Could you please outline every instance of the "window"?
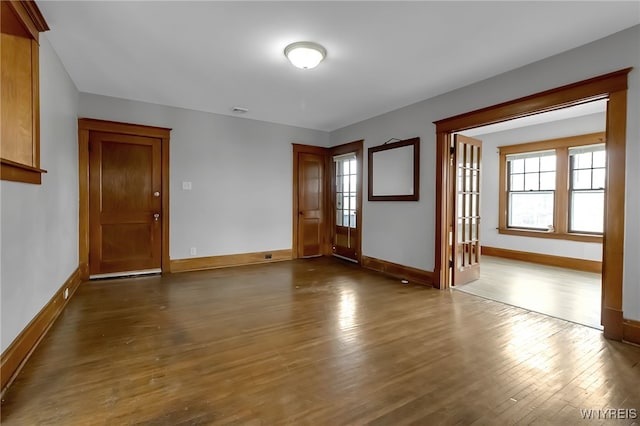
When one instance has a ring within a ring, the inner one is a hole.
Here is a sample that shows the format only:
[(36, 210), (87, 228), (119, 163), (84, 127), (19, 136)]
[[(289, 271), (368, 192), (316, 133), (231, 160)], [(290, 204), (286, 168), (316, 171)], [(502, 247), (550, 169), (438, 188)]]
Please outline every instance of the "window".
[(351, 228), (356, 228), (356, 214), (357, 172), (356, 157), (354, 153), (334, 157), (336, 176), (336, 225)]
[(499, 233), (507, 234), (588, 241), (601, 241), (603, 229), (604, 205), (604, 192), (606, 172), (606, 154), (604, 140), (604, 132), (565, 138), (500, 147), (501, 164), (500, 169), (500, 204)]
[(542, 230), (550, 230), (553, 226), (556, 165), (555, 150), (537, 153), (519, 154), (507, 156), (509, 176), (508, 191), (508, 227), (524, 228)]
[(569, 148), (570, 165), (569, 232), (602, 234), (603, 230), (604, 206), (604, 194), (606, 170), (606, 153), (604, 144), (583, 147)]

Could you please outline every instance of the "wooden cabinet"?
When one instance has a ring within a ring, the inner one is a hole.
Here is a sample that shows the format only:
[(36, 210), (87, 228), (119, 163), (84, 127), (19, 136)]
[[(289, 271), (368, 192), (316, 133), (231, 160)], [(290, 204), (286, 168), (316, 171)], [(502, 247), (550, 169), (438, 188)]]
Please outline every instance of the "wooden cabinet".
[(40, 169), (39, 132), (39, 33), (49, 29), (36, 4), (31, 1), (5, 1), (1, 2), (1, 37), (0, 41), (1, 63), (0, 108), (1, 114), (0, 129), (0, 179), (37, 184), (41, 184), (41, 174), (47, 171)]

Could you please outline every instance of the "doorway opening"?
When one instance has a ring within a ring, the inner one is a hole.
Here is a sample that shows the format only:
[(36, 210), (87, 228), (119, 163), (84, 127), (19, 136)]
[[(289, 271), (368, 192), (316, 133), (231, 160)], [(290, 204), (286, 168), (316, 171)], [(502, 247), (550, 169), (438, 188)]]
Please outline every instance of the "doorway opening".
[(473, 128), (560, 109), (600, 99), (608, 100), (606, 118), (606, 175), (607, 188), (604, 195), (604, 209), (602, 277), (601, 320), (605, 337), (616, 340), (623, 340), (622, 281), (624, 238), (625, 169), (627, 76), (631, 69), (629, 68), (497, 105), (435, 122), (437, 137), (436, 166), (436, 231), (434, 285), (439, 288), (448, 288), (455, 280), (456, 269), (450, 262), (454, 255), (451, 242), (450, 231), (454, 219), (453, 182), (450, 153), (451, 141), (454, 134)]
[[(463, 131), (453, 137), (472, 137), (483, 146), (479, 203), (478, 230), (471, 235), (481, 241), (482, 269), (471, 280), (461, 273), (455, 274), (455, 285), (458, 290), (600, 329), (601, 271), (606, 163), (605, 137), (607, 101), (603, 99), (536, 115)], [(458, 215), (475, 207), (475, 199), (471, 207), (458, 208)]]
[(362, 179), (363, 139), (330, 148), (293, 144), (293, 258), (302, 258), (331, 255), (360, 264), (362, 240), (361, 228), (362, 220)]

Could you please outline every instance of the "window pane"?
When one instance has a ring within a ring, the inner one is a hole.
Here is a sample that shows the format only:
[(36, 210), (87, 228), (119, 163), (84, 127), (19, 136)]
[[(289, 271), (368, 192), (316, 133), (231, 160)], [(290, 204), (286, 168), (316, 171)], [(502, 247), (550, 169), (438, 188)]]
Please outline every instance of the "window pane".
[(511, 183), (510, 190), (513, 191), (523, 191), (524, 189), (524, 175), (522, 174), (511, 175)]
[(540, 171), (555, 171), (556, 165), (556, 157), (554, 154), (553, 156), (549, 156), (541, 157), (540, 160)]
[(593, 153), (593, 167), (606, 167), (606, 151), (598, 151)]
[(592, 188), (595, 189), (601, 189), (605, 188), (605, 169), (594, 169), (593, 171), (592, 184)]
[(342, 221), (343, 217), (342, 214), (342, 210), (337, 210), (336, 215), (336, 222), (337, 226), (342, 226), (343, 222)]
[(508, 227), (515, 227), (541, 229), (545, 230), (553, 226), (554, 196), (554, 192), (533, 192), (531, 193), (511, 193), (509, 199), (509, 214)]
[(571, 232), (582, 232), (603, 233), (604, 191), (590, 191), (588, 192), (573, 192), (571, 198), (571, 214), (569, 227)]
[(511, 165), (510, 173), (523, 173), (524, 171), (524, 159), (516, 159), (518, 160), (514, 160), (510, 161)]
[(591, 169), (585, 170), (577, 170), (573, 171), (573, 176), (572, 189), (591, 189)]
[(524, 175), (525, 177), (525, 191), (535, 191), (539, 190), (539, 184), (538, 180), (539, 178), (539, 174), (537, 173), (532, 173), (530, 174), (528, 173)]
[(591, 160), (592, 156), (591, 152), (589, 152), (585, 153), (577, 154), (573, 156), (574, 160), (574, 168), (576, 169), (591, 168), (592, 166)]
[(539, 171), (539, 167), (540, 161), (539, 157), (534, 157), (532, 158), (526, 158), (525, 161), (525, 172), (535, 172)]
[(555, 188), (555, 183), (556, 176), (555, 172), (542, 172), (544, 173), (540, 173), (540, 190), (554, 190)]

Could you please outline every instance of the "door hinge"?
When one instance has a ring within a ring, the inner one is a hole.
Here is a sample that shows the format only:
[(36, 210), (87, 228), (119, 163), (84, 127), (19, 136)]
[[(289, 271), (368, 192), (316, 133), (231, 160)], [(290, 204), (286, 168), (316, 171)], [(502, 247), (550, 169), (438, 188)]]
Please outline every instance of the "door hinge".
[(455, 154), (456, 150), (455, 146), (450, 146), (450, 154), (453, 155)]

